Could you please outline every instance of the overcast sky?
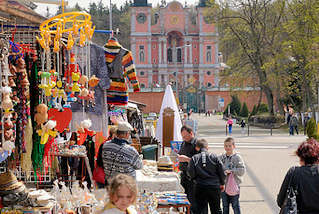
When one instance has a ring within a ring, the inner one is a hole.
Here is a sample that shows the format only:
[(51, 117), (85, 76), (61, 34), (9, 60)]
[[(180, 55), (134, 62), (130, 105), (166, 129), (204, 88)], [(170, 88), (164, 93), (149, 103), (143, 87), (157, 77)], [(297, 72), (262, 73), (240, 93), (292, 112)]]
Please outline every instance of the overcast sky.
[[(55, 14), (57, 10), (58, 6), (59, 5), (40, 4), (36, 3), (38, 6), (36, 10), (39, 13), (43, 15), (45, 15), (47, 6), (49, 7), (49, 10), (50, 14)], [(82, 7), (88, 8), (89, 4), (94, 2), (97, 3), (101, 0), (68, 0), (68, 2), (69, 6), (73, 6), (77, 3)], [(188, 5), (191, 5), (199, 2), (199, 0), (180, 0), (176, 0), (178, 1), (184, 5), (186, 1)], [(126, 0), (112, 0), (112, 4), (116, 4), (119, 6), (126, 2), (124, 1)], [(153, 6), (155, 6), (162, 0), (148, 0), (148, 3), (152, 3)], [(101, 1), (105, 4), (104, 5), (109, 7), (110, 0), (103, 0)], [(167, 3), (171, 2), (173, 0), (166, 0)]]

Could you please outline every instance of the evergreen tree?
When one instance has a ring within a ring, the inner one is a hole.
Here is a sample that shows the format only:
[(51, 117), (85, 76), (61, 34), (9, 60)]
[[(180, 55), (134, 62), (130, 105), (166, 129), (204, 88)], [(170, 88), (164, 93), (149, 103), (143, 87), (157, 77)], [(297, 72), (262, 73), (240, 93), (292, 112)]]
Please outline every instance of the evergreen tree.
[(317, 133), (317, 129), (316, 122), (314, 118), (311, 118), (308, 122), (307, 124), (306, 131), (308, 138), (313, 138), (317, 140), (319, 140), (319, 137)]
[(232, 100), (230, 104), (231, 112), (231, 114), (238, 115), (240, 114), (241, 106), (240, 100), (238, 99), (237, 95), (233, 95), (231, 96)]
[(247, 104), (244, 102), (241, 109), (240, 114), (240, 116), (244, 117), (248, 117), (249, 112), (248, 109)]

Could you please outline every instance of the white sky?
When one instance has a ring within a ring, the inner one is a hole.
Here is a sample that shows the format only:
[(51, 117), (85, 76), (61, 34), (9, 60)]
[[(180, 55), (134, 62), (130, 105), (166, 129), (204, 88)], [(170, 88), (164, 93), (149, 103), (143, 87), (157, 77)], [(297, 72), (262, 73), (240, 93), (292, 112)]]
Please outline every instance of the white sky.
[[(35, 11), (42, 15), (45, 15), (46, 13), (46, 8), (49, 7), (49, 10), (50, 14), (55, 14), (57, 10), (58, 6), (58, 5), (41, 4), (37, 3), (36, 3), (38, 6)], [(68, 0), (68, 2), (69, 6), (73, 6), (77, 3), (82, 7), (88, 8), (89, 4), (94, 2), (97, 3), (101, 0)], [(199, 0), (176, 0), (178, 1), (184, 5), (186, 1), (188, 5), (196, 4), (200, 1)], [(125, 3), (125, 0), (112, 0), (112, 4), (117, 4), (117, 6), (119, 6)], [(155, 6), (162, 0), (148, 0), (148, 3), (152, 3), (153, 6)], [(102, 0), (104, 6), (108, 6), (109, 7), (110, 0)], [(174, 0), (166, 0), (167, 4), (168, 3)]]

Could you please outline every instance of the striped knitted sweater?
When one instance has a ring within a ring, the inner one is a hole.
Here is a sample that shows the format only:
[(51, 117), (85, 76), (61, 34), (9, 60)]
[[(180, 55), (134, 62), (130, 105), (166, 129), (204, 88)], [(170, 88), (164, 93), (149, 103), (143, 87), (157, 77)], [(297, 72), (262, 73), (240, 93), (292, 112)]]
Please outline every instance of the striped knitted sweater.
[(126, 80), (125, 82), (125, 77), (130, 81), (132, 85), (135, 93), (136, 92), (140, 91), (140, 87), (137, 78), (135, 67), (133, 60), (132, 53), (121, 46), (115, 39), (111, 38), (105, 45), (105, 54), (106, 64), (108, 65), (109, 69), (110, 83), (110, 87), (107, 91), (107, 103), (117, 105), (126, 105), (128, 102), (128, 86)]

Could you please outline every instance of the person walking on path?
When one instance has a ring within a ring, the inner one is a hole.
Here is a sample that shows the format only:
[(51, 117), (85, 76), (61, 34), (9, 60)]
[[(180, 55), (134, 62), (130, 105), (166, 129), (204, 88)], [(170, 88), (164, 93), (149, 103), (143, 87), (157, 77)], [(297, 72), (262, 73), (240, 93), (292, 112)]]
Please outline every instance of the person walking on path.
[(294, 130), (296, 131), (297, 135), (299, 134), (298, 131), (298, 119), (295, 113), (291, 116), (291, 117), (289, 121), (289, 125), (290, 135), (294, 135)]
[(143, 166), (142, 158), (139, 155), (135, 148), (130, 145), (128, 141), (130, 133), (133, 129), (131, 125), (127, 122), (120, 122), (117, 129), (116, 136), (114, 139), (107, 143), (104, 143), (102, 149), (102, 158), (104, 170), (106, 177), (106, 181), (107, 181), (114, 176), (120, 173), (127, 174), (135, 178), (136, 176), (136, 170), (141, 169)]
[(241, 213), (239, 201), (240, 194), (240, 190), (239, 186), (242, 182), (243, 180), (243, 176), (246, 170), (246, 168), (244, 162), (242, 158), (239, 154), (234, 151), (235, 149), (235, 142), (233, 138), (229, 137), (224, 141), (224, 146), (226, 153), (220, 156), (220, 159), (223, 164), (223, 166), (225, 170), (226, 178), (225, 185), (225, 189), (227, 189), (230, 181), (231, 175), (234, 178), (238, 188), (238, 194), (233, 195), (229, 195), (226, 191), (223, 191), (222, 194), (223, 214), (229, 214), (229, 205), (232, 204), (232, 207), (234, 211), (234, 214), (239, 214)]
[(242, 135), (246, 134), (245, 133), (245, 127), (246, 125), (245, 120), (241, 120), (241, 123), (240, 123)]
[(297, 204), (298, 214), (319, 214), (319, 143), (314, 139), (312, 138), (300, 144), (295, 154), (299, 157), (300, 167), (291, 167), (288, 171), (281, 186), (279, 193), (277, 197), (277, 203), (279, 207), (283, 207), (289, 186), (291, 186), (296, 192), (296, 200)]
[(233, 121), (231, 116), (229, 116), (229, 118), (227, 122), (226, 126), (228, 126), (229, 135), (232, 135), (232, 131)]
[[(197, 207), (197, 205), (195, 199), (194, 184), (189, 175), (187, 171), (188, 169), (188, 164), (193, 156), (198, 153), (195, 148), (197, 140), (194, 135), (193, 129), (186, 125), (184, 125), (181, 129), (181, 133), (183, 140), (183, 142), (180, 149), (178, 153), (179, 164), (179, 168), (181, 172), (180, 177), (180, 182), (184, 189), (188, 199), (191, 204), (191, 213), (196, 213)], [(207, 206), (202, 213), (208, 213), (208, 211)]]
[(190, 161), (188, 165), (188, 172), (192, 181), (193, 179), (196, 183), (195, 188), (195, 195), (197, 206), (196, 214), (202, 214), (204, 209), (209, 205), (211, 213), (214, 214), (223, 214), (220, 206), (221, 194), (221, 188), (223, 191), (224, 187), (225, 176), (222, 163), (218, 158), (216, 154), (208, 152), (208, 144), (206, 140), (201, 139), (196, 142), (195, 149), (200, 153), (193, 156)]
[(304, 135), (306, 135), (306, 132), (308, 121), (311, 119), (308, 113), (309, 112), (306, 112), (304, 118)]

